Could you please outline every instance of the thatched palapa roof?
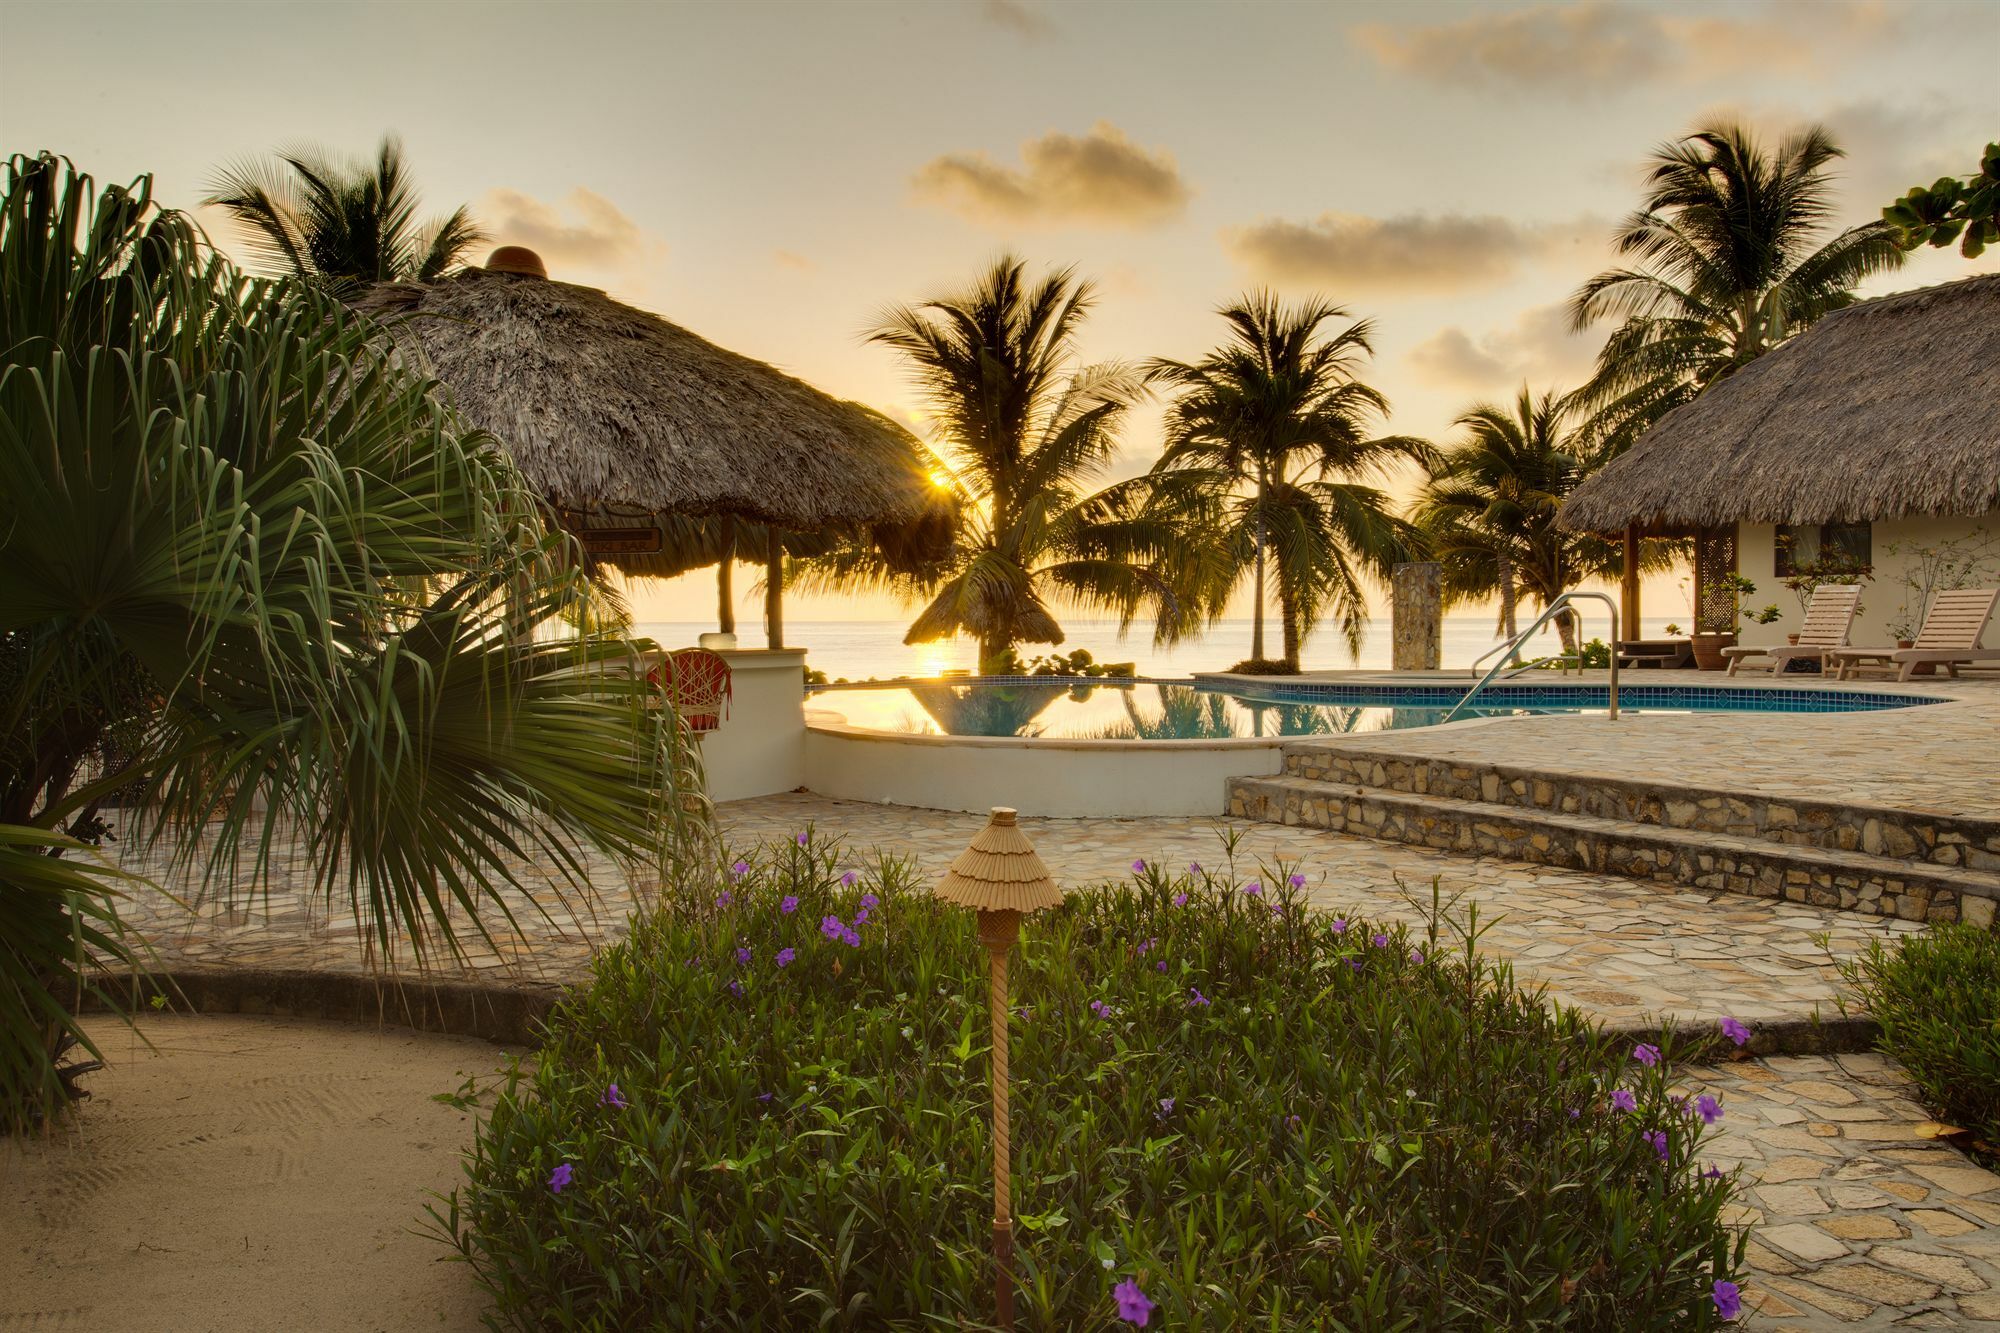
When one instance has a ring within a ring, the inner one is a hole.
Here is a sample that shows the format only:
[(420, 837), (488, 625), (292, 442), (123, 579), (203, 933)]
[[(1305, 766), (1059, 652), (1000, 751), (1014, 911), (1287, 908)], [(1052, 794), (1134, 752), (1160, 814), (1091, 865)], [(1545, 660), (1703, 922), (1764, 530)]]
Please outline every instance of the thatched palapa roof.
[(1560, 523), (1571, 530), (1609, 532), (1631, 525), (1665, 532), (1740, 522), (1795, 523), (1880, 520), (1909, 515), (1980, 515), (2000, 507), (2000, 276), (1991, 274), (1871, 300), (1835, 312), (1659, 420), (1631, 449), (1580, 486), (1561, 511)]
[(613, 520), (620, 515), (727, 515), (808, 532), (832, 525), (911, 523), (921, 518), (932, 495), (929, 454), (908, 431), (863, 405), (840, 401), (763, 362), (727, 350), (652, 314), (624, 305), (600, 291), (536, 276), (527, 272), (468, 270), (430, 285), (383, 284), (359, 298), (360, 308), (394, 323), (397, 339), (420, 348), (428, 370), (450, 389), (467, 420), (497, 435), (547, 502), (572, 517)]

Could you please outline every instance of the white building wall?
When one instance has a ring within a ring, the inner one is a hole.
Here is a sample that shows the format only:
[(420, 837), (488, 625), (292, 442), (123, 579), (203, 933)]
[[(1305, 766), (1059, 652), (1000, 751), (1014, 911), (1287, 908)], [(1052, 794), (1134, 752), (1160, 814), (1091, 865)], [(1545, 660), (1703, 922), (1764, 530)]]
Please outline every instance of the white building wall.
[[(1985, 574), (1974, 586), (2000, 586), (2000, 509), (1979, 518), (1927, 517), (1881, 521), (1872, 524), (1873, 573), (1866, 581), (1850, 642), (1856, 645), (1889, 645), (1895, 640), (1890, 627), (1901, 618), (1907, 601), (1909, 621), (1921, 623), (1921, 609), (1902, 580), (1915, 561), (1916, 549), (1983, 535), (1992, 541)], [(1744, 622), (1741, 638), (1744, 643), (1783, 643), (1788, 633), (1797, 632), (1803, 618), (1801, 605), (1776, 570), (1776, 526), (1743, 524), (1738, 531), (1738, 571), (1758, 588), (1742, 600), (1746, 614), (1776, 604), (1783, 618), (1767, 626)], [(1690, 623), (1685, 607), (1648, 608), (1648, 615), (1675, 615), (1685, 627)], [(1983, 643), (2000, 647), (2000, 623), (1990, 624)]]
[(805, 783), (804, 650), (731, 650), (720, 651), (732, 670), (732, 697), (720, 726), (699, 738), (710, 799), (719, 802), (792, 791)]

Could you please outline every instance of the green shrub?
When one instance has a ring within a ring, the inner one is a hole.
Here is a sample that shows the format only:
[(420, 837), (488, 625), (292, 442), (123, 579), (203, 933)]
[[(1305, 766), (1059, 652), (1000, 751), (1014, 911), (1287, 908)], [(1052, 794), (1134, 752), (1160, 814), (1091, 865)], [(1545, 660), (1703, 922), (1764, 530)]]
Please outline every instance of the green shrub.
[[(1233, 874), (1140, 867), (1129, 883), (1084, 893), (1028, 923), (1012, 970), (1014, 1178), (1021, 1328), (1106, 1329), (1117, 1322), (1113, 1285), (1136, 1280), (1170, 1329), (1536, 1327), (1698, 1329), (1714, 1324), (1713, 1282), (1734, 1279), (1742, 1241), (1720, 1221), (1734, 1178), (1702, 1170), (1700, 1120), (1671, 1096), (1667, 1066), (1641, 1067), (1628, 1044), (1514, 986), (1508, 970), (1476, 954), (1476, 915), (1457, 928), (1440, 910), (1418, 934), (1303, 909), (1303, 878), (1284, 865), (1241, 887)], [(539, 1328), (968, 1327), (991, 1316), (990, 1179), (984, 958), (969, 914), (940, 906), (895, 862), (845, 882), (837, 846), (800, 834), (698, 896), (654, 911), (597, 961), (592, 982), (553, 1015), (542, 1051), (506, 1079), (465, 1163), (467, 1181), (432, 1213), (496, 1301), (495, 1325)]]
[(1843, 972), (1881, 1028), (1880, 1047), (1902, 1063), (1917, 1084), (1925, 1102), (1941, 1118), (1972, 1133), (1991, 1147), (2000, 1144), (2000, 935), (1964, 924), (1945, 924), (1887, 947), (1873, 940), (1867, 952), (1842, 964)]

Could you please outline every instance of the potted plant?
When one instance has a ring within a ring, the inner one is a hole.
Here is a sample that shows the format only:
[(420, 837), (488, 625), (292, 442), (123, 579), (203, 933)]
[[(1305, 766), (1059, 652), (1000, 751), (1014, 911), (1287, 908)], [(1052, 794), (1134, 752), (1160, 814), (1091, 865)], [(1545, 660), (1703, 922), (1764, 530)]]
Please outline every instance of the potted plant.
[(1696, 607), (1696, 631), (1691, 640), (1697, 669), (1707, 671), (1722, 670), (1728, 664), (1722, 650), (1737, 643), (1739, 621), (1746, 619), (1758, 624), (1771, 624), (1783, 614), (1775, 604), (1753, 613), (1746, 613), (1742, 606), (1743, 598), (1756, 592), (1756, 585), (1740, 574), (1730, 574), (1721, 584), (1728, 597), (1719, 613), (1705, 616), (1702, 607)]

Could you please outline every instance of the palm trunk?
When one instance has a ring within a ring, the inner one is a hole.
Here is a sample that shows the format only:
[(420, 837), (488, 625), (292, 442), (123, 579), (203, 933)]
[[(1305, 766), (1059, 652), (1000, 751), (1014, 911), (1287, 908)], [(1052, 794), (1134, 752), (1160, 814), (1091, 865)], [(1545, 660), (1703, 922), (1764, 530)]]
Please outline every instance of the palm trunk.
[[(1513, 563), (1509, 556), (1502, 554), (1496, 557), (1497, 575), (1499, 586), (1500, 608), (1500, 631), (1503, 638), (1510, 641), (1518, 637), (1518, 594)], [(1518, 662), (1518, 649), (1509, 655)]]
[(979, 661), (978, 671), (980, 675), (999, 675), (1012, 645), (1004, 634), (995, 633), (980, 636)]
[(1300, 669), (1302, 642), (1300, 619), (1294, 598), (1288, 595), (1282, 587), (1279, 591), (1281, 626), (1284, 660), (1289, 670), (1295, 672)]
[(1253, 587), (1254, 592), (1253, 613), (1253, 630), (1251, 658), (1256, 661), (1264, 660), (1264, 632), (1266, 565), (1266, 540), (1263, 509), (1267, 494), (1267, 479), (1260, 469), (1257, 481), (1258, 513), (1253, 537), (1255, 548)]
[(1568, 655), (1578, 650), (1578, 631), (1576, 612), (1566, 607), (1556, 616), (1556, 624), (1559, 634), (1563, 652)]

